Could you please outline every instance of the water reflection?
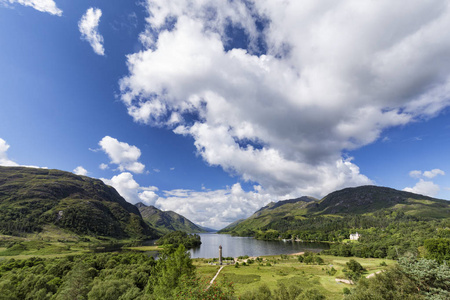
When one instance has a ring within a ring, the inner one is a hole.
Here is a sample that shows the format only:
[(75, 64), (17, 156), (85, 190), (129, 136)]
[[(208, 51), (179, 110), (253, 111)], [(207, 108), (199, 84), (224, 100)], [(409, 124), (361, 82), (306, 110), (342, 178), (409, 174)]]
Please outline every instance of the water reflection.
[(306, 243), (290, 241), (267, 241), (257, 240), (253, 238), (245, 237), (236, 237), (228, 235), (207, 233), (208, 234), (199, 234), (201, 238), (202, 244), (199, 248), (189, 250), (192, 258), (211, 258), (218, 257), (219, 245), (222, 245), (223, 249), (223, 257), (235, 257), (247, 255), (252, 256), (276, 255), (281, 254), (290, 254), (300, 252), (307, 250), (314, 252), (318, 252), (324, 249), (329, 249), (329, 245), (325, 243)]

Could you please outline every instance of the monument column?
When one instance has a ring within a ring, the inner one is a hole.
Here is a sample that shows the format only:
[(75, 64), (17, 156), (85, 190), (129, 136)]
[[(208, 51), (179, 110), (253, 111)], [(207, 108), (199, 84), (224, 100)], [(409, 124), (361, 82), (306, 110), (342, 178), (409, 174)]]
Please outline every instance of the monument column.
[(219, 264), (222, 265), (222, 247), (220, 244), (219, 249)]

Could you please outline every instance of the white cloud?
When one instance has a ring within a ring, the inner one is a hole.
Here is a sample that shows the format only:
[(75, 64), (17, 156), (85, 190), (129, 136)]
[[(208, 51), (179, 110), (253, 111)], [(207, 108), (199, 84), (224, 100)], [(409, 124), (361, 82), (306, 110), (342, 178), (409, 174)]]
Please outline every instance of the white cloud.
[(206, 190), (202, 191), (180, 190), (164, 191), (164, 197), (160, 197), (156, 202), (156, 206), (163, 210), (172, 210), (186, 217), (190, 220), (197, 224), (217, 229), (221, 229), (235, 220), (248, 217), (270, 201), (278, 200), (278, 198), (266, 192), (259, 186), (255, 186), (254, 190), (246, 193), (238, 182), (231, 187), (213, 191)]
[(408, 187), (404, 188), (404, 191), (412, 192), (429, 196), (434, 197), (438, 194), (440, 190), (440, 186), (431, 181), (427, 181), (422, 178), (425, 177), (430, 179), (440, 175), (445, 176), (445, 171), (438, 169), (434, 169), (432, 170), (423, 172), (419, 170), (414, 170), (409, 173), (410, 177), (415, 178), (420, 178), (419, 183), (418, 181), (414, 187)]
[(79, 175), (86, 176), (88, 173), (88, 171), (84, 168), (81, 166), (77, 166), (79, 167), (76, 167), (73, 171), (74, 174)]
[(418, 178), (425, 177), (430, 179), (436, 177), (437, 175), (441, 175), (444, 176), (445, 174), (446, 173), (442, 170), (438, 169), (434, 169), (432, 170), (423, 172), (419, 170), (414, 170), (409, 172), (410, 177), (414, 178)]
[(420, 178), (422, 175), (422, 171), (418, 170), (414, 170), (409, 172), (409, 176), (413, 178)]
[(1, 138), (0, 139), (0, 166), (19, 166), (18, 164), (8, 158), (7, 152), (10, 147), (10, 145), (6, 143), (6, 141)]
[(147, 205), (154, 205), (157, 199), (158, 199), (158, 195), (154, 192), (158, 190), (156, 187), (141, 187), (134, 179), (132, 174), (128, 172), (124, 172), (120, 174), (115, 176), (110, 179), (100, 178), (104, 183), (109, 185), (115, 188), (122, 197), (129, 202), (135, 204), (139, 202), (143, 202)]
[(432, 178), (436, 177), (438, 175), (443, 175), (444, 177), (445, 173), (445, 172), (439, 169), (434, 169), (430, 171), (426, 171), (423, 173), (423, 177), (424, 176), (431, 179)]
[(99, 8), (89, 8), (80, 20), (78, 24), (79, 30), (81, 34), (82, 39), (88, 41), (91, 46), (96, 54), (100, 55), (104, 55), (103, 37), (98, 31), (98, 27), (100, 19), (102, 12)]
[(139, 193), (138, 196), (141, 201), (147, 205), (153, 205), (154, 207), (156, 200), (160, 197), (153, 191), (146, 190)]
[(111, 186), (115, 188), (121, 196), (125, 198), (129, 203), (135, 203), (139, 202), (138, 193), (139, 185), (134, 179), (132, 174), (128, 172), (124, 172), (120, 174), (115, 176), (110, 179), (101, 178), (102, 181)]
[(160, 171), (161, 170), (154, 168), (156, 169), (153, 169), (154, 172), (159, 173)]
[(17, 3), (25, 6), (29, 6), (39, 11), (44, 12), (51, 13), (49, 14), (60, 16), (62, 15), (62, 10), (61, 10), (57, 7), (55, 2), (52, 0), (2, 0), (2, 2), (8, 2), (12, 4)]
[(109, 168), (109, 165), (104, 163), (101, 163), (99, 166), (99, 167), (101, 170), (105, 170)]
[[(446, 1), (412, 1), (407, 8), (391, 1), (341, 1), (332, 3), (316, 1), (253, 1), (250, 6), (241, 1), (211, 0), (154, 0), (148, 2), (148, 27), (141, 37), (148, 49), (128, 56), (129, 75), (121, 80), (122, 99), (135, 121), (174, 129), (175, 133), (193, 136), (199, 154), (208, 164), (220, 166), (231, 173), (259, 183), (267, 190), (278, 195), (289, 193), (321, 196), (337, 188), (372, 183), (353, 162), (342, 158), (341, 153), (374, 142), (384, 129), (433, 116), (450, 104), (450, 39), (441, 36), (450, 26), (450, 8)], [(233, 46), (233, 36), (228, 35), (230, 27), (241, 29), (247, 36), (247, 50)], [(264, 31), (258, 31), (258, 24), (266, 24)]]
[(423, 179), (419, 179), (421, 180), (413, 187), (412, 188), (408, 187), (404, 188), (404, 191), (420, 194), (432, 197), (434, 197), (439, 193), (440, 189), (439, 185), (436, 184), (430, 181), (424, 181)]
[(110, 159), (112, 164), (117, 164), (120, 171), (128, 170), (134, 173), (144, 173), (145, 165), (137, 161), (141, 155), (140, 149), (127, 143), (121, 142), (116, 139), (109, 136), (105, 136), (99, 143), (103, 151), (108, 155)]
[(47, 169), (47, 167), (41, 167), (30, 165), (21, 165), (15, 162), (8, 158), (7, 152), (10, 147), (10, 146), (6, 141), (1, 138), (0, 139), (0, 166), (17, 166), (33, 168), (38, 168)]
[(209, 190), (197, 191), (182, 189), (161, 192), (162, 196), (158, 194), (158, 188), (153, 186), (145, 187), (139, 185), (134, 179), (132, 174), (128, 172), (124, 172), (109, 179), (101, 178), (102, 181), (109, 185), (114, 187), (119, 193), (123, 197), (129, 202), (134, 204), (140, 202), (158, 207), (160, 209), (166, 211), (170, 210), (179, 213), (195, 223), (201, 225), (219, 229), (224, 227), (237, 219), (246, 218), (268, 203), (280, 199), (263, 190), (261, 186), (255, 186), (253, 191), (245, 192), (239, 183), (237, 183), (230, 187), (213, 191)]

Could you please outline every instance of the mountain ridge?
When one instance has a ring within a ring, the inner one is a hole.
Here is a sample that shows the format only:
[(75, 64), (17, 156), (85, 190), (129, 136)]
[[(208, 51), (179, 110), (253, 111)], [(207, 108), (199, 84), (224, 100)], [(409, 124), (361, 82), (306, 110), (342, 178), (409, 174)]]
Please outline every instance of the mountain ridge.
[(106, 185), (101, 180), (53, 169), (45, 169), (21, 167), (6, 167), (0, 166), (0, 233), (17, 235), (39, 231), (46, 225), (54, 225), (58, 227), (81, 235), (104, 236), (119, 238), (153, 238), (157, 236), (155, 231), (144, 222), (137, 207), (128, 202), (112, 187)]
[(275, 202), (272, 202), (258, 210), (252, 215), (246, 219), (231, 224), (219, 231), (221, 233), (231, 233), (241, 235), (252, 235), (259, 230), (264, 230), (281, 226), (275, 224), (282, 224), (286, 226), (302, 220), (306, 220), (317, 217), (331, 217), (335, 218), (347, 215), (367, 215), (377, 213), (386, 210), (394, 211), (408, 215), (412, 217), (437, 219), (450, 217), (450, 201), (430, 197), (409, 192), (401, 191), (390, 188), (370, 185), (347, 188), (330, 193), (321, 199), (316, 199), (312, 197), (303, 197)]
[(174, 231), (183, 231), (187, 233), (204, 233), (209, 231), (194, 223), (185, 217), (172, 211), (163, 211), (153, 206), (148, 206), (140, 202), (135, 205), (139, 210), (143, 219), (154, 228), (161, 234), (165, 234)]

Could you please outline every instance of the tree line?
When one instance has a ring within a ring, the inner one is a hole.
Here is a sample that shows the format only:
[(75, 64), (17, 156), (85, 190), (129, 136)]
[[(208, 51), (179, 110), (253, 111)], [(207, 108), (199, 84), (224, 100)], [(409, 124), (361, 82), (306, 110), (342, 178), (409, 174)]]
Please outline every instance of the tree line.
[[(406, 254), (420, 255), (424, 256), (426, 251), (425, 242), (431, 238), (450, 240), (450, 219), (432, 220), (406, 215), (402, 212), (390, 210), (383, 210), (370, 215), (319, 216), (302, 219), (296, 219), (289, 217), (277, 220), (250, 232), (246, 229), (245, 235), (251, 235), (258, 239), (268, 240), (289, 239), (304, 241), (331, 242), (330, 250), (326, 250), (326, 253), (341, 256), (354, 256), (366, 258), (370, 257), (396, 259)], [(357, 243), (349, 243), (349, 234), (356, 232), (362, 235)], [(446, 243), (442, 241), (436, 247), (445, 248)], [(431, 249), (431, 245), (426, 246)]]
[(113, 253), (91, 254), (50, 259), (34, 258), (23, 260), (16, 260), (12, 259), (0, 261), (0, 299), (16, 300), (23, 299), (53, 300), (90, 299), (94, 300), (169, 299), (214, 299), (218, 296), (228, 300), (232, 295), (232, 288), (227, 285), (217, 285), (207, 290), (206, 284), (199, 280), (189, 255), (181, 244), (177, 249), (162, 252), (157, 260), (142, 253)]
[(176, 248), (181, 244), (185, 246), (185, 248), (189, 249), (197, 247), (201, 245), (201, 239), (199, 235), (197, 234), (189, 234), (183, 231), (175, 231), (167, 234), (162, 237), (155, 242), (156, 245), (169, 245), (172, 247)]

